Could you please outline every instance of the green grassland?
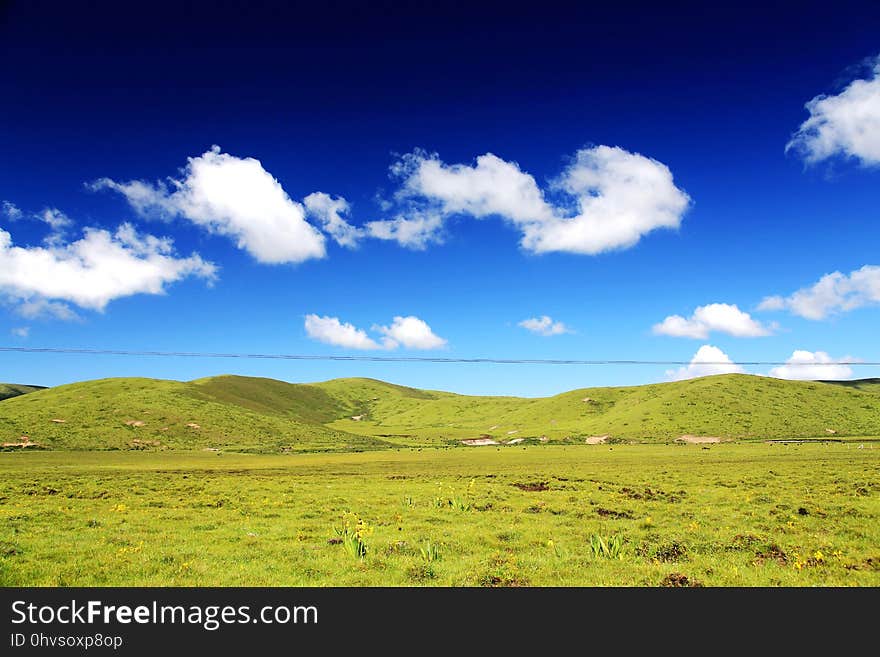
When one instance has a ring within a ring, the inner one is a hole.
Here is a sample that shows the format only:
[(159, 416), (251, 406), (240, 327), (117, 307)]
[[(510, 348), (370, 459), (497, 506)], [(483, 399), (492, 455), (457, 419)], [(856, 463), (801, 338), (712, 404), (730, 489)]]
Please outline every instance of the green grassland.
[(96, 380), (33, 391), (0, 401), (0, 441), (15, 444), (23, 436), (44, 449), (217, 449), (266, 452), (355, 451), (402, 446), (460, 446), (460, 440), (487, 436), (499, 442), (514, 440), (583, 443), (588, 436), (609, 436), (609, 442), (669, 443), (686, 434), (741, 440), (825, 438), (842, 439), (880, 435), (880, 382), (873, 380), (835, 383), (788, 381), (750, 375), (721, 375), (679, 382), (627, 387), (581, 389), (546, 398), (479, 397), (413, 389), (369, 379), (340, 379), (314, 384), (293, 384), (269, 379), (223, 376), (184, 382), (136, 378)]
[(538, 586), (542, 585), (879, 586), (880, 578), (880, 445), (867, 442), (779, 444), (731, 442), (709, 446), (674, 444), (517, 446), (449, 449), (401, 448), (350, 453), (258, 454), (169, 451), (15, 451), (0, 454), (0, 585), (139, 585)]

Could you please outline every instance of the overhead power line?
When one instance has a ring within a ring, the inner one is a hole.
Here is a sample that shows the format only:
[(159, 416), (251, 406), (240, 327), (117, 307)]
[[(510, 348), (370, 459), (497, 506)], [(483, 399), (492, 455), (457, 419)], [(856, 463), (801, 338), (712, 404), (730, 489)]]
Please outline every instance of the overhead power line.
[(597, 366), (604, 365), (655, 365), (659, 366), (692, 365), (781, 366), (831, 366), (836, 365), (859, 366), (880, 366), (880, 361), (839, 361), (823, 363), (804, 363), (780, 361), (707, 361), (671, 360), (609, 359), (582, 360), (578, 359), (514, 359), (492, 358), (459, 358), (423, 356), (323, 355), (194, 352), (103, 349), (60, 348), (10, 346), (0, 346), (0, 352), (47, 354), (111, 355), (124, 356), (259, 359), (305, 361), (404, 362), (427, 363), (569, 365)]

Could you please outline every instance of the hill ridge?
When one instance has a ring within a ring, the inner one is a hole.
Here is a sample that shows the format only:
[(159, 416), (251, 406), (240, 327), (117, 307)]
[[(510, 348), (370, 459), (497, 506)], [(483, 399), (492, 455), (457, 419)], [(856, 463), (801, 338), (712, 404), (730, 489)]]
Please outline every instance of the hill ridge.
[(682, 381), (629, 386), (579, 388), (548, 397), (475, 396), (417, 389), (366, 377), (351, 377), (312, 383), (292, 383), (270, 378), (225, 374), (186, 382), (140, 377), (112, 377), (32, 391), (0, 401), (0, 442), (14, 443), (27, 435), (30, 442), (54, 449), (232, 449), (248, 451), (295, 451), (375, 449), (393, 446), (449, 446), (470, 438), (490, 438), (497, 442), (518, 441), (582, 443), (598, 435), (621, 441), (670, 442), (684, 435), (713, 436), (722, 439), (761, 439), (866, 436), (880, 435), (880, 379), (839, 382), (791, 381), (745, 374), (718, 375)]

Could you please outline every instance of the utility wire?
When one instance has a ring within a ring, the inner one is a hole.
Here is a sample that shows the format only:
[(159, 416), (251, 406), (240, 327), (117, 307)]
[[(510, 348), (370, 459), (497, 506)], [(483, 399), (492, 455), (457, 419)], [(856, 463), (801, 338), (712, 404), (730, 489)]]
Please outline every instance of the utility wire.
[(580, 365), (589, 366), (612, 365), (716, 365), (760, 366), (829, 366), (833, 365), (864, 366), (880, 366), (880, 361), (839, 361), (824, 363), (803, 363), (780, 361), (707, 361), (655, 360), (622, 360), (606, 359), (588, 360), (566, 359), (526, 359), (468, 358), (389, 356), (351, 355), (315, 355), (195, 352), (97, 349), (0, 346), (0, 352), (18, 353), (67, 354), (168, 357), (262, 359), (305, 361), (405, 362), (480, 364)]

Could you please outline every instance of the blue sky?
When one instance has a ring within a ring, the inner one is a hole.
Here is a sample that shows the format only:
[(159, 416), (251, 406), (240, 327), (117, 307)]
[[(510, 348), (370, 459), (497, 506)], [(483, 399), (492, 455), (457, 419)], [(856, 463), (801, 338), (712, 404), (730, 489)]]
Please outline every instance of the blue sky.
[[(737, 369), (723, 361), (797, 361), (772, 374), (799, 378), (880, 376), (880, 367), (836, 365), (833, 360), (880, 360), (876, 337), (880, 323), (880, 12), (875, 3), (797, 4), (755, 10), (682, 3), (673, 8), (600, 8), (550, 2), (517, 14), (502, 4), (435, 8), (401, 4), (392, 11), (332, 2), (319, 10), (306, 4), (174, 5), (129, 13), (111, 3), (83, 9), (48, 3), (11, 3), (0, 10), (0, 346), (475, 358), (703, 360), (712, 365), (615, 367), (307, 362), (1, 353), (0, 380), (49, 385), (113, 375), (185, 379), (229, 372), (303, 382), (343, 376), (369, 376), (420, 387), (481, 394), (543, 395), (591, 385), (630, 385)], [(771, 366), (742, 368), (767, 375)]]

